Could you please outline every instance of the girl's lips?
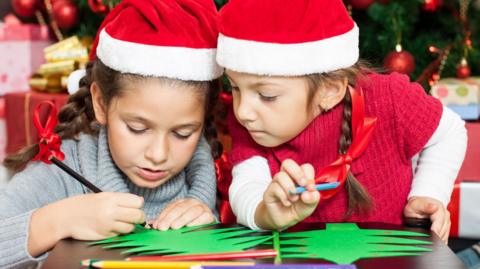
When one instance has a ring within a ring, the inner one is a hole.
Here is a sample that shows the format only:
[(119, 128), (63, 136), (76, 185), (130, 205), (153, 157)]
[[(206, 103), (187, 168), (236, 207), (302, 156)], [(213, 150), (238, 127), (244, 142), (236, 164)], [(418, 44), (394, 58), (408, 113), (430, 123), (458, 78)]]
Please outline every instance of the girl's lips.
[(160, 180), (164, 178), (168, 175), (168, 172), (164, 170), (152, 170), (145, 168), (140, 168), (139, 171), (139, 176), (149, 181), (156, 181)]

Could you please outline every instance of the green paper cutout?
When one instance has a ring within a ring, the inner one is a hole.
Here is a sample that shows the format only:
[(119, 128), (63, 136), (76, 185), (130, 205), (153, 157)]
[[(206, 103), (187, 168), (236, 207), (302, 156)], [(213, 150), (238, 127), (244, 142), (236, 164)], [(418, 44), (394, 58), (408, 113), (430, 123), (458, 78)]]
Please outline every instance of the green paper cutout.
[(272, 235), (251, 235), (258, 232), (242, 227), (221, 228), (213, 229), (201, 229), (216, 226), (214, 224), (191, 227), (184, 227), (176, 230), (172, 229), (165, 231), (160, 231), (137, 226), (133, 232), (129, 234), (118, 236), (95, 242), (92, 244), (109, 244), (103, 248), (131, 248), (121, 253), (128, 254), (144, 255), (151, 254), (171, 255), (190, 254), (197, 254), (218, 253), (238, 251), (242, 251), (256, 246), (266, 241), (271, 240)]
[(424, 237), (429, 236), (426, 234), (407, 231), (360, 229), (355, 223), (338, 223), (336, 224), (327, 224), (325, 230), (316, 230), (300, 232), (281, 234), (281, 240), (282, 254), (283, 258), (314, 258), (327, 260), (339, 264), (349, 264), (359, 259), (364, 258), (403, 256), (417, 256), (432, 249), (428, 248), (410, 245), (428, 245), (433, 243), (427, 241), (405, 238), (399, 238), (393, 236), (409, 236)]
[(273, 240), (273, 249), (277, 251), (277, 256), (275, 257), (274, 264), (281, 264), (282, 262), (281, 248), (280, 237), (280, 233), (277, 231), (272, 231), (273, 237), (272, 242)]
[(269, 234), (262, 233), (243, 227), (237, 227), (219, 228), (214, 224), (191, 227), (186, 227), (176, 230), (160, 231), (139, 226), (130, 234), (114, 237), (91, 243), (91, 245), (107, 245), (103, 248), (129, 248), (121, 253), (140, 255), (171, 255), (194, 254), (221, 253), (247, 250), (262, 245), (267, 245), (277, 250), (279, 254), (275, 259), (274, 263), (281, 263), (281, 258), (307, 258), (322, 259), (341, 264), (349, 264), (361, 258), (391, 257), (400, 256), (418, 256), (425, 252), (433, 251), (429, 248), (415, 245), (432, 245), (429, 241), (407, 238), (403, 237), (428, 237), (429, 235), (417, 232), (392, 230), (360, 229), (355, 223), (335, 223), (326, 225), (326, 229), (297, 232), (281, 232), (274, 231)]

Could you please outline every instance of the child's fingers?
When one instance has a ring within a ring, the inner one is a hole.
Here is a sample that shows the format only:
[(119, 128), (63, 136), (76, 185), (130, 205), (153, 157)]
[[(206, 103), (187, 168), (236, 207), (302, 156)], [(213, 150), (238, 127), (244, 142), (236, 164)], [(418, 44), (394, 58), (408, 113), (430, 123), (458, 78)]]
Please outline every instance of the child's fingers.
[(306, 189), (310, 191), (315, 191), (315, 173), (314, 168), (311, 164), (307, 163), (300, 166), (303, 171), (307, 182), (306, 185)]
[(112, 196), (116, 204), (123, 207), (138, 208), (139, 208), (143, 207), (144, 202), (144, 198), (130, 193), (114, 193)]
[(431, 230), (434, 232), (441, 238), (444, 236), (444, 232), (446, 228), (445, 217), (445, 210), (438, 209), (438, 210), (431, 215), (430, 218), (432, 222)]
[(420, 198), (413, 199), (407, 203), (407, 205), (404, 210), (404, 214), (406, 217), (419, 218), (429, 218), (433, 214), (439, 209), (438, 205), (428, 200)]
[(202, 214), (191, 222), (186, 225), (189, 226), (193, 226), (207, 224), (211, 223), (215, 221), (215, 219), (211, 212), (206, 212), (205, 210)]
[[(178, 200), (170, 203), (165, 207), (156, 219), (156, 223), (158, 224), (158, 222), (162, 220), (168, 215), (169, 215), (172, 210), (175, 210), (176, 207), (183, 203), (184, 200), (182, 199), (183, 200)], [(155, 225), (154, 228), (156, 228)]]
[(173, 229), (177, 229), (187, 225), (187, 224), (191, 222), (195, 219), (201, 216), (204, 211), (204, 209), (201, 205), (197, 204), (197, 205), (190, 207), (180, 215), (172, 221), (171, 225), (169, 226)]
[(448, 242), (448, 237), (449, 235), (451, 222), (450, 221), (450, 213), (446, 210), (442, 210), (443, 218), (440, 218), (440, 221), (444, 222), (443, 223), (439, 233), (440, 238), (446, 243)]
[(444, 241), (447, 246), (448, 244), (449, 235), (451, 227), (451, 223), (449, 220), (447, 226), (446, 224), (446, 229), (444, 237), (444, 238), (443, 242)]
[(118, 221), (116, 221), (113, 225), (113, 232), (117, 233), (118, 234), (127, 234), (133, 231), (135, 227), (135, 225), (134, 224)]
[(279, 200), (285, 207), (289, 207), (293, 204), (288, 200), (288, 196), (284, 189), (281, 187), (277, 181), (272, 181), (272, 182), (267, 189), (264, 195), (264, 199), (265, 203), (277, 203)]
[(305, 186), (306, 182), (305, 176), (303, 171), (301, 167), (294, 161), (290, 159), (287, 159), (282, 162), (281, 167), (281, 171), (283, 171), (287, 173), (297, 184), (301, 186)]
[(127, 223), (143, 223), (145, 220), (145, 214), (142, 210), (138, 209), (123, 207), (121, 207), (117, 209), (116, 216), (115, 220)]
[(281, 171), (274, 175), (273, 180), (278, 183), (283, 190), (284, 190), (287, 195), (287, 199), (288, 199), (292, 202), (294, 202), (298, 200), (298, 195), (294, 195), (290, 194), (291, 190), (293, 193), (295, 190), (295, 185), (291, 178), (290, 177), (286, 172)]
[(161, 230), (166, 230), (170, 228), (172, 223), (180, 216), (186, 211), (190, 208), (189, 207), (182, 204), (183, 205), (178, 205), (166, 215), (161, 219), (157, 219), (155, 225), (154, 223), (154, 228)]
[(320, 198), (320, 194), (318, 191), (314, 190), (315, 191), (306, 191), (301, 194), (301, 201), (306, 204), (309, 205), (317, 204), (319, 202)]

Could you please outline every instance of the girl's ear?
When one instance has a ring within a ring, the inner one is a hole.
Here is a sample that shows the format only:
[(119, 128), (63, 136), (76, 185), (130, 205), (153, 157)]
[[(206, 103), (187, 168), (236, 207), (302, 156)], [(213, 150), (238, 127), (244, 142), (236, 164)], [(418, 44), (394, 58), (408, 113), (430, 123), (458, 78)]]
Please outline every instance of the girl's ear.
[(106, 125), (107, 119), (107, 114), (106, 107), (103, 100), (103, 95), (101, 91), (101, 90), (96, 82), (93, 82), (90, 87), (90, 91), (92, 96), (92, 99), (93, 107), (96, 119), (100, 124), (105, 125)]
[(343, 79), (345, 80), (332, 83), (324, 84), (324, 87), (318, 89), (314, 97), (314, 104), (316, 108), (315, 111), (316, 116), (333, 108), (342, 101), (346, 93), (348, 83), (348, 79)]

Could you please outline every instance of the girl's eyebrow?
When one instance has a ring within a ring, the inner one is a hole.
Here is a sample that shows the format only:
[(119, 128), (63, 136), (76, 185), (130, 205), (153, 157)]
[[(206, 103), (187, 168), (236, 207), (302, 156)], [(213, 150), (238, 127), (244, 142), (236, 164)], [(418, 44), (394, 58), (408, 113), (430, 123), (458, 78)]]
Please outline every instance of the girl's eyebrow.
[(183, 124), (178, 125), (174, 126), (174, 130), (175, 129), (190, 128), (195, 129), (199, 128), (201, 126), (201, 122), (199, 122), (195, 121), (195, 122)]
[(124, 117), (126, 120), (131, 120), (140, 122), (150, 124), (151, 122), (151, 121), (145, 118), (138, 115), (130, 114), (125, 114)]
[(259, 88), (260, 87), (272, 85), (276, 86), (280, 86), (281, 84), (275, 82), (271, 82), (259, 81), (260, 82), (256, 82), (249, 85), (249, 87), (255, 88)]
[[(248, 85), (250, 87), (254, 87), (252, 88), (266, 86), (270, 85), (281, 86), (281, 84), (279, 83), (273, 82), (261, 81), (257, 81), (259, 82), (255, 82)], [(236, 84), (237, 84), (230, 76), (226, 75), (225, 75), (231, 83)]]
[[(125, 115), (126, 120), (131, 120), (140, 122), (144, 123), (148, 125), (152, 125), (154, 123), (153, 122), (149, 120), (138, 115), (128, 114)], [(172, 128), (176, 129), (189, 128), (195, 129), (199, 128), (202, 124), (202, 123), (198, 121), (194, 121), (192, 122), (186, 123), (177, 125)]]

